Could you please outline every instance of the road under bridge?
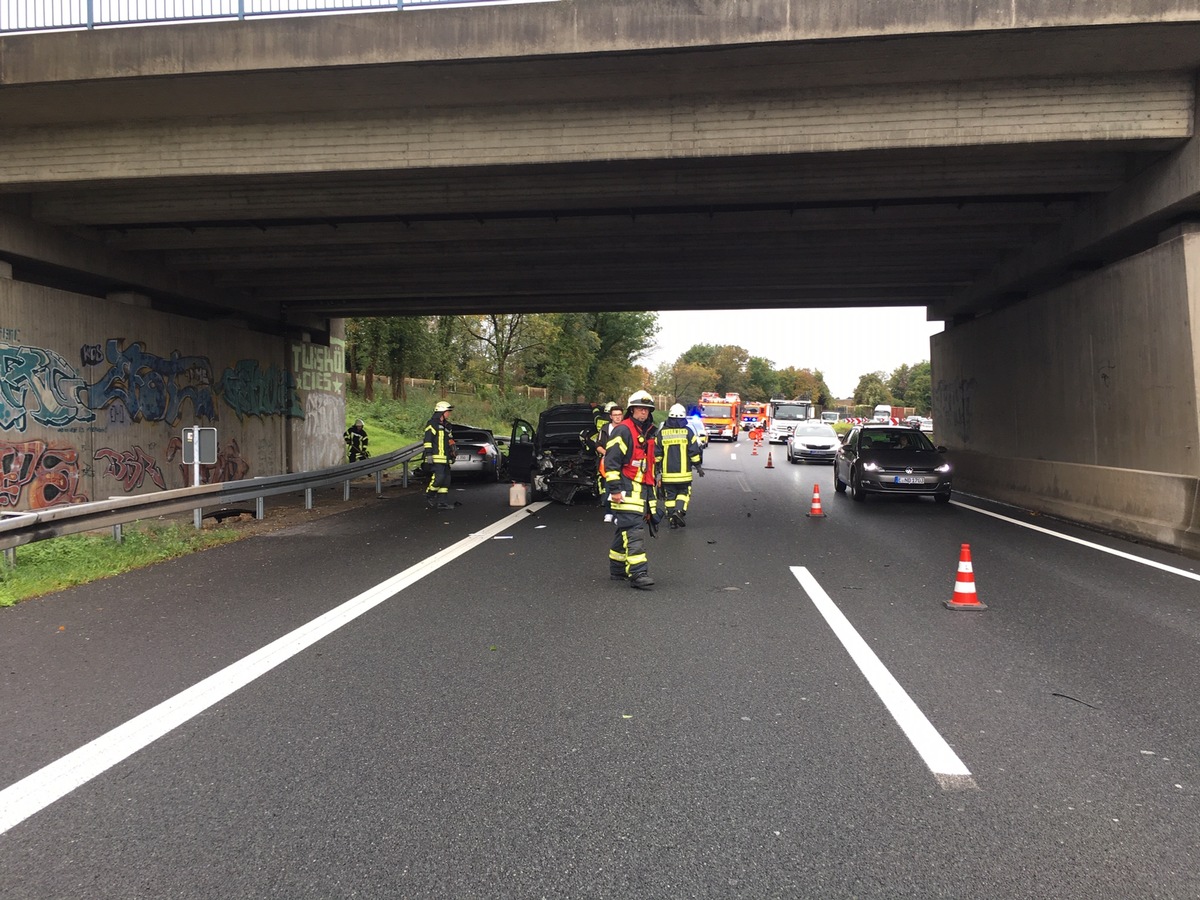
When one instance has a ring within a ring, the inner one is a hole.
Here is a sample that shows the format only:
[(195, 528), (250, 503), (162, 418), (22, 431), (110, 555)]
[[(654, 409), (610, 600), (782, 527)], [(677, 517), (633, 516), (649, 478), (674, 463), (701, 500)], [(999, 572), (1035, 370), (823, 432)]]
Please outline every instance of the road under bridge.
[[(998, 5), (754, 0), (575, 1), (0, 37), (0, 275), (0, 297), (11, 346), (42, 349), (72, 364), (77, 352), (123, 366), (142, 330), (188, 357), (188, 336), (203, 333), (206, 346), (239, 345), (231, 361), (299, 369), (315, 392), (336, 368), (340, 317), (441, 312), (916, 305), (948, 325), (931, 346), (939, 438), (954, 451), (960, 487), (1191, 551), (1200, 551), (1200, 325), (1200, 145), (1196, 138), (1196, 91), (1200, 68), (1200, 3), (1182, 0), (1080, 4), (1041, 0)], [(305, 428), (253, 426), (239, 446), (263, 446), (257, 465), (304, 466), (304, 452), (336, 418), (337, 389), (305, 413)], [(45, 441), (102, 427), (60, 397), (61, 415), (8, 415), (10, 436)], [(284, 414), (276, 406), (237, 402), (238, 421)], [(100, 384), (83, 370), (62, 380)]]

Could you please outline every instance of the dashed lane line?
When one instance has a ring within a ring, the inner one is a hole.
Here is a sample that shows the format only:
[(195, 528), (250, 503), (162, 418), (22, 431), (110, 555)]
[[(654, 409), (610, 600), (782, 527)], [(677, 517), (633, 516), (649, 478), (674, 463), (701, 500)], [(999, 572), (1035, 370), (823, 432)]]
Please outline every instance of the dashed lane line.
[(791, 566), (791, 571), (912, 744), (944, 790), (977, 789), (971, 773), (862, 638), (805, 566)]
[(524, 520), (529, 515), (549, 504), (542, 501), (523, 508), (419, 562), (207, 678), (1, 791), (0, 796), (0, 835), (30, 817), (312, 645), (468, 551)]

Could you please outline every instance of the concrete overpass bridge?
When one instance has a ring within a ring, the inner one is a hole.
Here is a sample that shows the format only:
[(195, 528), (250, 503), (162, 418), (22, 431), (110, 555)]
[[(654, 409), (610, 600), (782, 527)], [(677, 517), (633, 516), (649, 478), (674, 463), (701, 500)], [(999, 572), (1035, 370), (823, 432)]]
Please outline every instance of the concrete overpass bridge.
[[(1196, 92), (1200, 69), (1200, 3), (1195, 0), (948, 2), (757, 0), (564, 0), (552, 3), (0, 37), (0, 273), (0, 298), (11, 347), (57, 354), (76, 371), (7, 386), (4, 440), (81, 441), (80, 459), (165, 444), (173, 422), (130, 414), (119, 375), (156, 356), (146, 374), (188, 390), (210, 381), (214, 408), (261, 452), (250, 467), (304, 466), (333, 451), (339, 316), (441, 312), (917, 305), (948, 326), (932, 345), (938, 436), (954, 450), (963, 488), (1200, 553), (1200, 144), (1196, 137)], [(854, 334), (810, 337), (852, 343)]]

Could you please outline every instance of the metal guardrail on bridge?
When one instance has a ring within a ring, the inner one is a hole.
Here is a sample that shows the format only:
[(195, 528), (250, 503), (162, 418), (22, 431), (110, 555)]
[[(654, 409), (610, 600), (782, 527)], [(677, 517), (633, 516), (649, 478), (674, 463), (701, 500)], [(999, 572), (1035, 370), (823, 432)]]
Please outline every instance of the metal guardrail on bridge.
[(195, 510), (197, 528), (200, 522), (202, 508), (220, 506), (252, 500), (256, 502), (256, 519), (264, 518), (265, 497), (305, 491), (305, 509), (312, 509), (312, 489), (332, 484), (344, 483), (344, 500), (349, 500), (351, 480), (375, 473), (377, 494), (382, 494), (382, 471), (400, 465), (404, 466), (402, 485), (407, 488), (410, 463), (425, 452), (422, 443), (414, 443), (386, 455), (319, 470), (183, 488), (150, 494), (124, 497), (13, 514), (0, 521), (0, 545), (10, 565), (15, 562), (15, 548), (36, 541), (110, 527), (116, 539), (121, 539), (121, 525), (141, 519)]
[(411, 9), (420, 8), (506, 5), (534, 2), (553, 2), (553, 0), (0, 0), (0, 34), (8, 33), (82, 29), (176, 23), (207, 20), (222, 20)]

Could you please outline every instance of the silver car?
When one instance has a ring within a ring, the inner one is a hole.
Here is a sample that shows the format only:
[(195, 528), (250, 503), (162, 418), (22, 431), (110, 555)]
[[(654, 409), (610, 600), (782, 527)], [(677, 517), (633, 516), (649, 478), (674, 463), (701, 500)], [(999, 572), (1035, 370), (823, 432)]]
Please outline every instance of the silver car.
[(794, 430), (786, 437), (786, 450), (788, 462), (793, 463), (805, 461), (833, 462), (840, 444), (840, 440), (831, 425), (817, 421), (811, 421), (794, 426)]

